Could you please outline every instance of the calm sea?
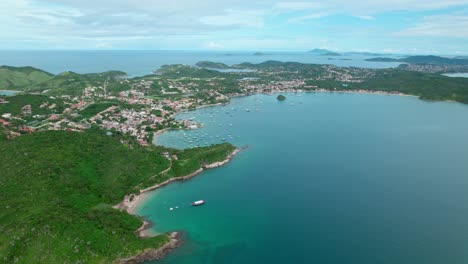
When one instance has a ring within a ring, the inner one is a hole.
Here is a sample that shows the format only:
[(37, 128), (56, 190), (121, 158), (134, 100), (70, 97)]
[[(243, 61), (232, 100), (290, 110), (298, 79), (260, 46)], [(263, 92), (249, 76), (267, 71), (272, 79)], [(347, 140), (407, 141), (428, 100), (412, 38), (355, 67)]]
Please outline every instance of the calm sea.
[[(206, 125), (199, 130), (170, 132), (158, 138), (159, 143), (169, 146), (184, 147), (222, 142), (223, 138), (239, 146), (249, 146), (226, 166), (208, 171), (187, 182), (171, 184), (152, 193), (149, 199), (138, 209), (138, 213), (154, 222), (153, 232), (184, 231), (184, 245), (158, 263), (183, 264), (210, 263), (290, 263), (371, 264), (389, 263), (408, 264), (468, 264), (468, 106), (449, 102), (426, 102), (413, 97), (353, 94), (310, 93), (306, 94), (286, 94), (287, 100), (279, 103), (274, 96), (260, 95), (234, 99), (229, 105), (198, 110), (181, 114), (181, 119), (194, 117)], [(190, 206), (191, 201), (205, 198), (206, 204), (199, 207)]]
[(354, 54), (330, 58), (326, 56), (316, 55), (304, 52), (274, 52), (267, 55), (253, 55), (255, 52), (211, 52), (189, 51), (100, 51), (0, 51), (0, 65), (19, 66), (32, 66), (57, 74), (68, 70), (80, 73), (84, 73), (101, 72), (109, 70), (120, 70), (126, 72), (132, 76), (139, 76), (149, 74), (163, 65), (168, 64), (186, 64), (193, 65), (199, 61), (208, 61), (223, 62), (230, 65), (245, 62), (260, 63), (268, 60), (291, 61), (307, 63), (328, 64), (334, 64), (340, 66), (350, 66), (380, 68), (395, 67), (400, 63), (376, 62), (365, 61), (369, 56)]

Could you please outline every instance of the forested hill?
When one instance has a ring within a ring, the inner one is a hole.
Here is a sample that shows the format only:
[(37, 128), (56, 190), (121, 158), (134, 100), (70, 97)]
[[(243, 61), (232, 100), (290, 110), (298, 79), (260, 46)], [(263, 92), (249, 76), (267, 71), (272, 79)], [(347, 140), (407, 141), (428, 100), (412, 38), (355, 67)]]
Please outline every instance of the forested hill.
[[(195, 171), (205, 163), (224, 160), (235, 148), (229, 144), (224, 144), (184, 151), (179, 150), (121, 144), (118, 137), (106, 136), (104, 131), (96, 130), (89, 130), (83, 133), (63, 131), (49, 131), (24, 135), (13, 140), (0, 140), (0, 207), (3, 211), (0, 215), (0, 263), (109, 263), (117, 259), (133, 255), (147, 248), (157, 248), (167, 241), (166, 235), (143, 239), (138, 237), (135, 231), (143, 222), (136, 217), (111, 207), (120, 202), (127, 193), (138, 193), (139, 189), (165, 180), (171, 177)], [(181, 157), (176, 161), (172, 162), (161, 155), (164, 150)], [(161, 172), (169, 168), (167, 174)]]
[(20, 67), (4, 66), (0, 66), (0, 90), (6, 90), (23, 89), (24, 87), (44, 82), (52, 78), (54, 75), (45, 71), (32, 67)]

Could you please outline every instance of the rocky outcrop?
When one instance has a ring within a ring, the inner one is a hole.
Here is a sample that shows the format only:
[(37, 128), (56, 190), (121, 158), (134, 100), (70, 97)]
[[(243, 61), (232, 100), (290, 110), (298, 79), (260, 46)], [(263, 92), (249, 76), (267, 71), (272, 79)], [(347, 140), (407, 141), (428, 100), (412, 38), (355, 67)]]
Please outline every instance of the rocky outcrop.
[(210, 164), (207, 164), (203, 166), (206, 169), (210, 169), (222, 166), (228, 163), (232, 158), (234, 156), (241, 150), (237, 149), (230, 154), (230, 156), (229, 154), (225, 160), (219, 162), (215, 162)]
[(165, 256), (180, 245), (179, 235), (176, 231), (169, 234), (169, 241), (165, 244), (157, 249), (146, 249), (142, 252), (134, 256), (123, 259), (118, 260), (114, 263), (125, 264), (135, 264), (142, 263), (146, 261), (155, 260), (159, 260)]

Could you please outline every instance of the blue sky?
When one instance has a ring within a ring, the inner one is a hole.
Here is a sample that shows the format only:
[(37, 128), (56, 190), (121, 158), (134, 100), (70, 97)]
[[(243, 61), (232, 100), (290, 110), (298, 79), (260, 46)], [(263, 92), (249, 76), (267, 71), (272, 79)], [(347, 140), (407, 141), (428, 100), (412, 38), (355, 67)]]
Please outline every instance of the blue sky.
[(453, 54), (468, 55), (468, 0), (384, 0), (362, 1), (337, 0), (323, 1), (251, 0), (57, 0), (1, 0), (0, 5), (0, 49), (146, 49), (198, 50), (266, 50), (304, 51), (316, 48), (324, 48), (337, 51), (360, 51), (425, 54)]

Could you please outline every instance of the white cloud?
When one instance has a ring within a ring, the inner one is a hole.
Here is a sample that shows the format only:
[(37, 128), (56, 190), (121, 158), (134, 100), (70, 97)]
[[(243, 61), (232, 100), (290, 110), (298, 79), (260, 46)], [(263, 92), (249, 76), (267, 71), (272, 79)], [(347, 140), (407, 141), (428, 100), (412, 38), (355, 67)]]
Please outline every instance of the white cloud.
[(355, 15), (355, 17), (365, 20), (374, 20), (375, 18), (375, 17), (367, 15)]
[(221, 44), (217, 42), (211, 41), (207, 43), (205, 47), (209, 49), (221, 49), (225, 47)]
[(296, 23), (298, 24), (303, 23), (309, 20), (318, 19), (331, 15), (331, 13), (327, 12), (315, 12), (317, 13), (312, 13), (307, 15), (295, 17), (288, 19), (288, 23)]
[(452, 15), (441, 15), (429, 16), (424, 18), (419, 22), (415, 25), (397, 33), (396, 35), (400, 36), (421, 37), (451, 37), (468, 38), (468, 15), (454, 14)]
[[(115, 41), (136, 43), (140, 40), (157, 45), (161, 43), (170, 47), (170, 43), (164, 39), (181, 39), (190, 40), (199, 35), (200, 42), (194, 43), (193, 46), (203, 46), (212, 39), (219, 40), (225, 47), (231, 44), (221, 41), (220, 35), (242, 34), (243, 30), (258, 33), (257, 38), (265, 31), (280, 39), (283, 32), (270, 32), (279, 27), (286, 27), (292, 25), (276, 25), (272, 20), (301, 24), (332, 15), (354, 16), (366, 20), (375, 19), (380, 13), (403, 10), (411, 11), (435, 10), (459, 6), (468, 7), (468, 0), (375, 0), (371, 1), (361, 0), (352, 1), (346, 0), (311, 1), (305, 0), (197, 0), (178, 0), (172, 1), (160, 0), (7, 0), (0, 0), (0, 46), (5, 47), (6, 43), (20, 42), (35, 48), (34, 43), (40, 43), (46, 46), (48, 41), (53, 44), (59, 43), (65, 47), (69, 44), (78, 45), (80, 41), (87, 43), (88, 47), (97, 47), (111, 39)], [(429, 17), (408, 29), (399, 33), (400, 36), (462, 36), (466, 38), (468, 25), (463, 14), (455, 18), (441, 17)], [(360, 29), (350, 27), (354, 34)], [(271, 37), (269, 43), (274, 44)], [(281, 41), (278, 45), (285, 46)], [(315, 20), (313, 24), (320, 24)], [(318, 30), (311, 27), (311, 31)], [(309, 32), (302, 32), (305, 36)], [(119, 46), (115, 42), (112, 46)], [(322, 29), (327, 25), (321, 25)]]

